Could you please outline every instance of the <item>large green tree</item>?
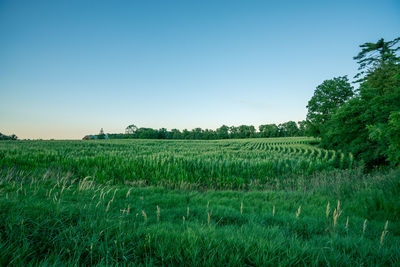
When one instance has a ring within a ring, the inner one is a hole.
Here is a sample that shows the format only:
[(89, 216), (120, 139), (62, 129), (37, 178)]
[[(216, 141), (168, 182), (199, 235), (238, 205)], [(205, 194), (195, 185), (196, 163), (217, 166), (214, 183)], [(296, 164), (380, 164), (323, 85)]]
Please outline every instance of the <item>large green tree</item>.
[[(326, 147), (351, 152), (357, 157), (365, 162), (368, 167), (385, 164), (389, 161), (393, 164), (399, 164), (397, 154), (395, 151), (398, 146), (396, 130), (398, 126), (397, 112), (400, 112), (400, 72), (399, 57), (395, 54), (390, 56), (388, 53), (396, 53), (397, 49), (392, 48), (388, 51), (382, 52), (382, 39), (373, 46), (370, 42), (361, 47), (369, 47), (369, 50), (363, 50), (359, 55), (368, 53), (375, 56), (379, 60), (369, 60), (361, 61), (363, 68), (368, 70), (365, 75), (359, 89), (359, 94), (339, 108), (336, 111), (326, 123), (325, 130), (322, 135), (322, 140), (321, 144)], [(386, 42), (390, 44), (394, 44), (397, 42)], [(394, 46), (389, 44), (389, 48)], [(361, 58), (358, 55), (356, 59)]]
[(341, 77), (336, 77), (332, 79), (323, 81), (316, 89), (313, 96), (308, 103), (307, 107), (308, 111), (307, 116), (307, 121), (309, 129), (311, 134), (315, 136), (321, 136), (321, 134), (324, 130), (324, 125), (331, 117), (336, 111), (342, 105), (353, 96), (353, 88), (349, 82), (347, 76)]

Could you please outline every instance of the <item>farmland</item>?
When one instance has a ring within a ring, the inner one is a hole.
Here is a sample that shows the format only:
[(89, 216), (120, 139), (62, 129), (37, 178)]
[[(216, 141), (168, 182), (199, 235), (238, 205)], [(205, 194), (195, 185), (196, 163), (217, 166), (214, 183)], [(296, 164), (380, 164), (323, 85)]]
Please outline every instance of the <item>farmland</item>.
[(307, 177), (318, 171), (353, 168), (354, 162), (351, 154), (346, 154), (320, 149), (309, 144), (316, 141), (314, 138), (292, 138), (251, 139), (233, 140), (201, 141), (121, 140), (84, 142), (78, 141), (43, 141), (33, 142), (25, 141), (4, 143), (0, 144), (0, 161), (2, 166), (11, 167), (16, 166), (21, 170), (46, 170), (50, 168), (74, 173), (80, 177), (85, 177), (89, 176), (101, 183), (113, 182), (113, 184), (138, 183), (148, 185), (165, 185), (176, 188), (185, 185), (191, 187), (210, 189), (245, 189), (251, 186), (278, 186), (277, 182), (286, 182), (297, 180), (299, 175)]
[(199, 141), (187, 140), (109, 140), (75, 141), (0, 141), (0, 265), (52, 264), (63, 265), (125, 264), (144, 265), (227, 265), (231, 266), (254, 265), (397, 265), (400, 257), (400, 171), (387, 169), (365, 173), (361, 162), (355, 161), (352, 155), (316, 147), (318, 140), (311, 138), (285, 138)]

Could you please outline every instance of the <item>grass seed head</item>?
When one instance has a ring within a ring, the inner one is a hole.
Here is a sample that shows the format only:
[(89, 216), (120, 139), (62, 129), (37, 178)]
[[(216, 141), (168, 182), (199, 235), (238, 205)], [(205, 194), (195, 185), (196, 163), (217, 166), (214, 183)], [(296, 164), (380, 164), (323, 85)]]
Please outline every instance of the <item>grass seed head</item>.
[(156, 209), (157, 207), (157, 213), (156, 211), (157, 215), (157, 220), (159, 223), (160, 219), (160, 208), (157, 204)]
[(363, 225), (363, 236), (365, 232), (367, 227), (367, 219), (365, 219)]
[(328, 218), (330, 213), (330, 203), (329, 201), (326, 207), (326, 218)]
[(385, 224), (384, 229), (382, 232), (380, 240), (380, 247), (382, 247), (383, 243), (385, 237), (388, 232), (387, 230), (388, 226), (388, 219)]
[(299, 218), (301, 211), (301, 205), (300, 205), (296, 213), (296, 218)]
[(142, 211), (142, 215), (144, 218), (146, 224), (147, 222), (147, 215), (145, 211), (143, 209)]

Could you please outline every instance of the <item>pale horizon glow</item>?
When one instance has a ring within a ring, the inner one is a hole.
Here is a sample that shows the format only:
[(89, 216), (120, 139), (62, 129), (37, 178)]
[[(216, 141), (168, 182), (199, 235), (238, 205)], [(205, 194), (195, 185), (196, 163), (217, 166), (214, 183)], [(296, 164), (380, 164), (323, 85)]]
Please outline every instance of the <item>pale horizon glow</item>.
[(215, 129), (223, 125), (255, 125), (305, 120), (306, 106), (316, 87), (326, 79), (346, 75), (351, 79), (357, 72), (357, 65), (352, 58), (359, 52), (359, 45), (366, 42), (374, 42), (381, 38), (390, 40), (400, 36), (400, 0), (373, 1), (138, 1), (0, 1), (0, 133), (15, 134), (21, 139), (79, 139), (88, 134), (97, 134), (102, 127), (106, 133), (122, 133), (130, 123), (141, 127), (189, 130), (197, 127)]

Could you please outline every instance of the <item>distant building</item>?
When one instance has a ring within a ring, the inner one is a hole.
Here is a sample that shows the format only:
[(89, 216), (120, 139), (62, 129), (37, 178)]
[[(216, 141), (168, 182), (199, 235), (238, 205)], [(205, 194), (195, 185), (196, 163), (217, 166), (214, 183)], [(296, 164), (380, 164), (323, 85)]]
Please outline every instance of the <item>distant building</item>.
[(97, 135), (87, 135), (82, 138), (82, 140), (89, 140), (104, 139), (110, 139), (108, 135), (109, 134), (104, 134), (104, 138), (99, 138), (99, 136)]
[(91, 140), (98, 139), (98, 136), (96, 135), (87, 135), (83, 137), (82, 140)]

